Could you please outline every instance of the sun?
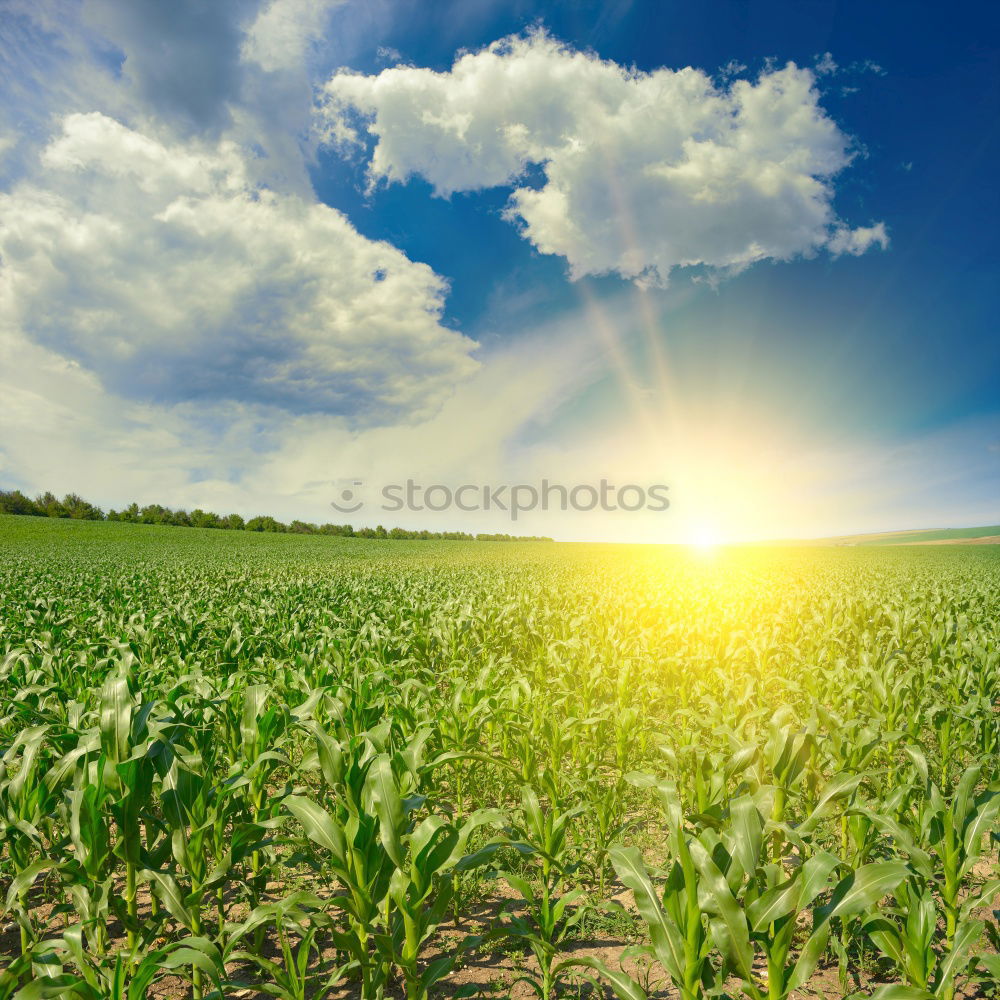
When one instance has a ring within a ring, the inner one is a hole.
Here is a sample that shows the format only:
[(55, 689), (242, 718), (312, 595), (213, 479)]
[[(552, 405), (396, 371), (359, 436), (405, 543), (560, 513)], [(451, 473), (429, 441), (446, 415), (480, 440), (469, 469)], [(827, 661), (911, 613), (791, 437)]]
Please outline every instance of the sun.
[(705, 553), (712, 551), (723, 542), (720, 532), (714, 526), (706, 524), (699, 524), (687, 535), (687, 544), (696, 550)]

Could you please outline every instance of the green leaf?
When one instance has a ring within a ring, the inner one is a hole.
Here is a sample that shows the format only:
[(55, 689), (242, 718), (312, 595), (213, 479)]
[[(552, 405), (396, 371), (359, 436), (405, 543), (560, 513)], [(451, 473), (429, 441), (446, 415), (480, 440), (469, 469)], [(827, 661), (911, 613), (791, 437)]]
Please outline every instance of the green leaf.
[(702, 886), (725, 933), (724, 937), (715, 930), (717, 941), (727, 960), (746, 981), (752, 980), (753, 954), (745, 915), (734, 897), (724, 876), (700, 842), (692, 841), (690, 845), (691, 854), (702, 879)]
[(128, 759), (130, 755), (131, 718), (132, 700), (124, 670), (120, 670), (106, 677), (101, 691), (99, 721), (102, 740), (102, 749), (112, 764), (117, 764)]
[(730, 804), (730, 812), (733, 831), (733, 854), (745, 873), (751, 873), (756, 869), (762, 846), (764, 824), (755, 802), (750, 796), (745, 795), (733, 800)]
[(792, 878), (762, 894), (747, 907), (746, 914), (752, 930), (756, 932), (788, 915), (798, 911), (798, 903), (801, 890), (801, 885), (798, 879)]
[[(17, 740), (11, 750), (17, 747), (23, 747), (18, 772), (10, 782), (8, 789), (9, 796), (16, 801), (22, 797), (29, 778), (34, 778), (36, 761), (45, 737), (50, 727), (45, 725), (29, 728), (20, 733)], [(9, 755), (5, 754), (5, 761)]]
[(344, 774), (344, 757), (343, 750), (340, 744), (334, 737), (323, 730), (317, 725), (313, 724), (311, 730), (316, 740), (317, 754), (323, 776), (327, 783), (332, 787), (336, 787), (342, 782)]
[(47, 977), (41, 977), (29, 983), (14, 993), (13, 1000), (41, 1000), (45, 998), (75, 996), (88, 999), (93, 997), (97, 1000), (94, 990), (81, 977), (68, 974), (62, 974), (57, 976)]
[(997, 983), (1000, 983), (1000, 955), (994, 954), (982, 954), (978, 956), (978, 962), (987, 969), (988, 972)]
[(369, 771), (367, 783), (379, 821), (379, 835), (384, 848), (395, 865), (399, 868), (403, 867), (404, 855), (400, 839), (405, 823), (405, 813), (392, 770), (391, 762), (387, 754), (382, 753), (376, 757)]
[(41, 859), (32, 863), (18, 873), (12, 880), (8, 890), (4, 909), (0, 915), (6, 914), (16, 905), (20, 896), (27, 892), (41, 873), (48, 870), (59, 867), (58, 862), (48, 859)]
[(553, 974), (558, 975), (561, 971), (575, 967), (588, 968), (596, 972), (611, 985), (617, 997), (623, 1000), (647, 1000), (647, 995), (637, 983), (624, 973), (612, 970), (597, 958), (589, 956), (567, 959), (557, 964), (553, 970)]
[(990, 905), (993, 899), (1000, 891), (1000, 878), (990, 880), (979, 887), (974, 893), (967, 897), (961, 909), (961, 915), (964, 919), (975, 909)]
[(650, 938), (658, 958), (675, 982), (683, 982), (685, 966), (683, 937), (680, 929), (664, 910), (659, 898), (650, 881), (641, 854), (637, 848), (617, 845), (610, 848), (609, 857), (621, 882), (633, 892), (637, 909), (649, 928)]
[(929, 781), (929, 771), (926, 757), (920, 749), (912, 745), (905, 745), (903, 749), (910, 758), (916, 767), (919, 774), (925, 784)]
[(194, 916), (185, 904), (183, 895), (174, 877), (167, 873), (145, 869), (140, 872), (142, 877), (155, 884), (157, 894), (170, 914), (180, 923), (189, 930), (194, 930)]
[(873, 941), (883, 953), (901, 968), (905, 966), (906, 958), (905, 950), (899, 927), (890, 920), (880, 916), (866, 921), (862, 927), (862, 933)]
[(1000, 810), (1000, 790), (990, 790), (985, 795), (980, 797), (974, 813), (967, 819), (963, 834), (963, 845), (967, 860), (963, 866), (962, 874), (970, 870), (982, 849), (982, 839), (985, 833), (990, 830)]
[(333, 854), (336, 861), (341, 865), (345, 863), (347, 847), (344, 831), (334, 818), (313, 801), (301, 796), (289, 796), (283, 800), (283, 805), (300, 823), (308, 838)]
[(221, 954), (214, 943), (203, 937), (189, 937), (168, 945), (163, 951), (163, 956), (159, 960), (160, 967), (169, 970), (177, 969), (183, 966), (196, 968), (208, 974), (219, 985), (225, 974), (225, 969)]
[(871, 1000), (935, 1000), (935, 994), (917, 987), (899, 984), (883, 985), (874, 990), (871, 996)]
[(963, 827), (972, 808), (975, 787), (979, 780), (982, 770), (982, 765), (972, 765), (966, 769), (959, 781), (951, 804), (960, 830)]
[(440, 980), (449, 974), (457, 959), (458, 955), (446, 955), (428, 963), (420, 977), (420, 982), (424, 989), (429, 990)]
[(247, 687), (243, 693), (243, 702), (240, 726), (240, 733), (245, 752), (255, 746), (259, 735), (258, 719), (270, 689), (268, 684), (254, 684)]
[(815, 928), (803, 947), (785, 985), (786, 995), (800, 988), (812, 975), (818, 963), (825, 953), (830, 929), (829, 921), (823, 921), (819, 926)]
[(861, 814), (867, 816), (883, 834), (892, 838), (897, 849), (908, 856), (916, 869), (926, 877), (933, 877), (933, 863), (929, 854), (917, 845), (909, 831), (904, 828), (895, 820), (887, 815), (869, 810), (860, 810)]
[(530, 883), (525, 879), (510, 872), (505, 872), (498, 873), (505, 881), (521, 895), (524, 900), (530, 904), (534, 904), (536, 899), (534, 891)]
[(837, 801), (853, 794), (864, 777), (864, 773), (856, 774), (842, 773), (835, 776), (826, 783), (812, 812), (797, 828), (798, 834), (804, 834), (815, 829)]
[(805, 861), (800, 870), (799, 878), (802, 884), (798, 905), (799, 909), (803, 910), (814, 902), (817, 896), (824, 891), (827, 887), (830, 874), (841, 864), (840, 859), (826, 851), (820, 850)]
[(873, 863), (863, 866), (847, 876), (838, 884), (828, 905), (817, 911), (823, 920), (828, 920), (834, 916), (845, 917), (861, 912), (876, 903), (898, 886), (908, 874), (907, 866), (901, 862), (886, 861)]
[(975, 920), (960, 924), (956, 931), (951, 949), (941, 960), (936, 973), (934, 985), (937, 993), (948, 987), (955, 976), (959, 971), (960, 964), (966, 959), (969, 951), (983, 932), (984, 922), (980, 920)]

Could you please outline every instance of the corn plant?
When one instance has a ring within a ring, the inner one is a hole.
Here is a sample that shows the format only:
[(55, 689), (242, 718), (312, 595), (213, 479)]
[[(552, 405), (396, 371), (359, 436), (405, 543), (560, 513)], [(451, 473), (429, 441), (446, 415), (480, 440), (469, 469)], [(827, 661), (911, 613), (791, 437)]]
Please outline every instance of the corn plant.
[(54, 839), (51, 819), (57, 808), (58, 798), (50, 783), (43, 780), (45, 744), (49, 726), (32, 726), (21, 731), (0, 759), (0, 827), (3, 833), (2, 844), (10, 870), (10, 881), (1, 915), (13, 913), (19, 927), (21, 953), (26, 955), (39, 934), (28, 905), (28, 894), (38, 879), (56, 867), (57, 861), (46, 854), (45, 843)]
[[(690, 851), (703, 885), (703, 902), (713, 940), (726, 961), (726, 967), (739, 979), (742, 992), (752, 1000), (782, 1000), (807, 982), (824, 953), (834, 917), (841, 920), (864, 911), (894, 889), (907, 874), (901, 862), (878, 862), (862, 866), (834, 883), (829, 880), (839, 865), (837, 857), (820, 850), (787, 872), (783, 864), (759, 862), (760, 845), (765, 829), (764, 821), (752, 799), (745, 798), (733, 804), (732, 826), (719, 837), (707, 832), (691, 842)], [(799, 913), (812, 912), (812, 928), (796, 954), (792, 950)], [(761, 981), (753, 965), (758, 954), (766, 963), (766, 977)], [(831, 891), (830, 902), (816, 906), (817, 897)]]
[[(305, 1000), (308, 996), (321, 1000), (339, 986), (352, 966), (350, 962), (324, 968), (319, 961), (321, 934), (330, 927), (330, 920), (323, 911), (323, 901), (312, 894), (297, 892), (277, 902), (256, 907), (248, 919), (234, 928), (228, 936), (225, 954), (226, 961), (245, 963), (267, 978), (254, 982), (253, 987), (282, 1000)], [(245, 950), (236, 947), (247, 937), (268, 926), (273, 927), (280, 947), (281, 961), (275, 961), (260, 954), (259, 949)], [(227, 986), (245, 988), (250, 985), (240, 980), (229, 979)]]
[(60, 938), (42, 940), (33, 947), (30, 959), (38, 974), (28, 984), (6, 994), (3, 976), (17, 971), (8, 969), (6, 974), (0, 974), (0, 996), (28, 1000), (73, 997), (83, 1000), (144, 1000), (155, 981), (165, 975), (179, 975), (193, 980), (196, 970), (199, 977), (208, 976), (220, 991), (225, 973), (222, 954), (212, 942), (204, 938), (183, 938), (149, 952), (134, 964), (123, 952), (110, 957), (94, 956), (84, 945), (79, 927), (64, 932)]
[(611, 849), (611, 860), (622, 883), (634, 893), (636, 907), (648, 928), (653, 955), (667, 973), (682, 1000), (693, 1000), (713, 993), (719, 977), (719, 964), (699, 898), (702, 883), (691, 853), (680, 807), (672, 790), (668, 785), (668, 845), (673, 861), (661, 889), (655, 888), (638, 849), (619, 845)]
[[(993, 784), (976, 793), (983, 769), (979, 764), (966, 768), (950, 799), (946, 799), (930, 779), (921, 754), (913, 754), (923, 784), (914, 790), (915, 800), (901, 821), (882, 812), (865, 810), (872, 823), (893, 842), (894, 849), (906, 856), (912, 873), (897, 895), (896, 905), (870, 917), (863, 930), (885, 956), (891, 959), (908, 985), (913, 989), (949, 999), (954, 995), (954, 980), (984, 929), (984, 922), (972, 916), (977, 909), (985, 907), (1000, 893), (1000, 879), (995, 878), (977, 886), (969, 878), (983, 851), (985, 838), (995, 829), (1000, 808), (1000, 784)], [(939, 919), (944, 924), (944, 935), (938, 935)]]
[(101, 756), (99, 766), (103, 766), (102, 780), (109, 790), (107, 811), (117, 833), (112, 853), (125, 865), (124, 918), (127, 927), (129, 948), (134, 948), (139, 927), (137, 915), (137, 875), (148, 863), (143, 854), (143, 823), (149, 817), (158, 755), (165, 745), (154, 739), (149, 727), (149, 719), (155, 707), (153, 701), (140, 706), (130, 688), (130, 682), (135, 683), (127, 659), (119, 668), (107, 675), (101, 690), (98, 712)]
[(558, 960), (561, 945), (586, 914), (585, 895), (582, 889), (566, 890), (566, 880), (579, 867), (567, 844), (570, 822), (582, 813), (582, 806), (562, 811), (543, 807), (535, 790), (526, 784), (521, 791), (521, 811), (512, 821), (507, 841), (527, 862), (533, 878), (503, 870), (499, 874), (520, 895), (525, 907), (525, 915), (509, 915), (503, 931), (527, 944), (540, 968), (538, 978), (526, 973), (520, 977), (544, 1000), (553, 996), (561, 975), (572, 965)]
[(451, 897), (450, 875), (461, 865), (465, 869), (488, 858), (488, 852), (476, 857), (465, 853), (470, 835), (478, 826), (499, 820), (499, 814), (485, 810), (456, 824), (434, 814), (417, 823), (415, 816), (426, 800), (420, 795), (406, 795), (418, 769), (418, 749), (414, 743), (397, 756), (398, 771), (387, 753), (373, 753), (369, 742), (361, 740), (346, 748), (331, 738), (318, 733), (319, 756), (326, 780), (339, 792), (337, 812), (332, 814), (306, 796), (290, 795), (283, 804), (300, 823), (307, 837), (324, 850), (323, 861), (343, 891), (332, 900), (348, 919), (348, 930), (334, 934), (336, 945), (349, 955), (360, 973), (363, 998), (382, 997), (392, 969), (398, 969), (404, 979), (408, 1000), (423, 1000), (436, 982), (450, 971), (455, 955), (425, 966), (420, 955), (444, 916)]
[[(997, 827), (1000, 566), (995, 547), (855, 550), (735, 549), (707, 562), (664, 547), (607, 548), (333, 538), (0, 517), (0, 906), (5, 914), (0, 996), (130, 997), (188, 990), (209, 1000), (242, 988), (295, 998), (343, 990), (369, 997), (435, 995), (467, 949), (507, 936), (533, 955), (521, 972), (543, 996), (599, 976), (622, 996), (638, 1000), (644, 986), (573, 951), (597, 903), (631, 889), (646, 937), (635, 946), (685, 997), (714, 995), (731, 976), (753, 1000), (817, 987), (811, 974), (823, 954), (838, 957), (844, 985), (869, 994), (868, 956), (894, 979), (883, 1000), (924, 1000), (999, 981), (995, 856)], [(466, 938), (444, 949), (447, 913)], [(657, 791), (659, 809), (634, 787)]]

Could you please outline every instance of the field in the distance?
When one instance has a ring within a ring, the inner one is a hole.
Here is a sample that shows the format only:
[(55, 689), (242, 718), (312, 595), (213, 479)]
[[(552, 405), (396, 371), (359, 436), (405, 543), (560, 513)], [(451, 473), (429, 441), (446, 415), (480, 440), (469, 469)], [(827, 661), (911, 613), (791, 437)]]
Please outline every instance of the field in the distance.
[(902, 530), (852, 535), (833, 536), (816, 540), (813, 544), (848, 546), (929, 545), (965, 545), (1000, 544), (1000, 525), (959, 528)]
[(363, 997), (651, 995), (696, 998), (724, 993), (756, 999), (880, 992), (888, 1000), (989, 996), (1000, 987), (996, 907), (1000, 780), (1000, 548), (989, 546), (683, 549), (531, 543), (376, 541), (0, 516), (0, 998), (185, 996)]

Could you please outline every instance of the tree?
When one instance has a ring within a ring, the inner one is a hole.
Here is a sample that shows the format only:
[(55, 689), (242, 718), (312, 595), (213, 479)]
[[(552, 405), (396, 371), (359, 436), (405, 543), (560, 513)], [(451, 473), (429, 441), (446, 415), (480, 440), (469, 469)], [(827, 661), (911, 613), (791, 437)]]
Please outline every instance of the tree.
[(0, 512), (16, 515), (26, 515), (43, 516), (45, 512), (37, 503), (26, 496), (19, 490), (12, 491), (0, 491)]
[(50, 517), (67, 518), (69, 515), (62, 503), (50, 492), (48, 491), (36, 498), (36, 504), (46, 516)]
[(157, 504), (151, 504), (142, 508), (139, 512), (138, 518), (141, 523), (152, 524), (160, 524), (169, 522), (171, 511)]
[(105, 516), (100, 509), (91, 504), (75, 493), (71, 493), (66, 495), (60, 505), (66, 513), (57, 516), (66, 516), (74, 519), (89, 520), (102, 520)]
[(246, 522), (245, 530), (250, 531), (279, 533), (288, 531), (288, 526), (270, 516), (265, 516), (261, 515), (253, 518)]
[(190, 517), (191, 525), (195, 527), (208, 528), (217, 528), (221, 526), (219, 515), (211, 511), (204, 511), (199, 508), (197, 508), (191, 512)]

